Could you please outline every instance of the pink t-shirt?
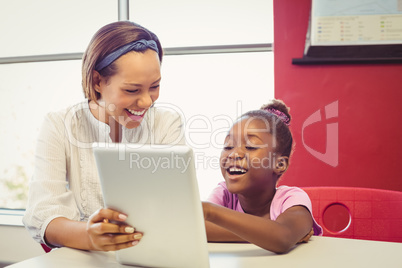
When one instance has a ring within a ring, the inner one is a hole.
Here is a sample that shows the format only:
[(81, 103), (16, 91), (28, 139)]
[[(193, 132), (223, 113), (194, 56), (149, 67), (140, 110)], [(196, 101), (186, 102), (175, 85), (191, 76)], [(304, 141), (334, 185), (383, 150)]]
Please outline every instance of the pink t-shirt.
[[(270, 218), (275, 221), (279, 215), (289, 208), (293, 206), (300, 205), (306, 207), (312, 213), (312, 206), (308, 194), (298, 187), (281, 186), (278, 187), (271, 204), (270, 211)], [(244, 213), (240, 203), (237, 195), (230, 193), (226, 186), (225, 182), (220, 182), (216, 188), (212, 192), (208, 198), (208, 201), (231, 209), (237, 211)], [(322, 229), (313, 218), (314, 235), (322, 235)]]

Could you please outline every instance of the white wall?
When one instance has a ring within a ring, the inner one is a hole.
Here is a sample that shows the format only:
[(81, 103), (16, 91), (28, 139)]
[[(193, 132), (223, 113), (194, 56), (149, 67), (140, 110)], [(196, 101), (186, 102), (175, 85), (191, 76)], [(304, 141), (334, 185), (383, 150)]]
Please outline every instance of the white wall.
[(9, 264), (17, 262), (40, 255), (45, 253), (41, 246), (33, 240), (25, 228), (22, 226), (0, 225), (0, 267), (4, 266), (5, 264)]

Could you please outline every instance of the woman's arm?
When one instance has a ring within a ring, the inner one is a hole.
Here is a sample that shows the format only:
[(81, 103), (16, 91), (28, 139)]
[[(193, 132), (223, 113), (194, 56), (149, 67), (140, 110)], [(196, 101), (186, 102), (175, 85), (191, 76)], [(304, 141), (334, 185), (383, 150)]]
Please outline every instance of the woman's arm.
[(127, 216), (116, 211), (108, 209), (100, 209), (91, 216), (88, 222), (82, 222), (70, 220), (62, 217), (56, 218), (49, 223), (45, 233), (45, 239), (49, 244), (60, 247), (63, 246), (87, 250), (92, 250), (111, 251), (131, 247), (137, 244), (142, 237), (141, 233), (135, 232), (134, 228), (123, 223)]
[[(310, 213), (304, 206), (294, 206), (288, 209), (284, 212), (274, 221), (245, 213), (238, 212), (212, 203), (203, 202), (204, 216), (206, 221), (210, 222), (223, 228), (244, 240), (271, 251), (278, 253), (284, 253), (288, 251), (303, 238), (310, 233), (313, 225), (313, 221)], [(229, 236), (217, 228), (210, 229), (207, 224), (207, 235), (209, 239), (212, 235), (215, 241), (236, 241), (234, 240), (226, 240)]]

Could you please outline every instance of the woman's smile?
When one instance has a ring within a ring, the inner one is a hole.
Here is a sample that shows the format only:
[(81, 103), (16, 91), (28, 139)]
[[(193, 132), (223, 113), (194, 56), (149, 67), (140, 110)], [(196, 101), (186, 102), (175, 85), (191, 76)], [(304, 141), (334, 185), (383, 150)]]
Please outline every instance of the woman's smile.
[[(103, 122), (109, 125), (109, 118), (111, 118), (120, 125), (130, 129), (138, 127), (149, 109), (159, 96), (159, 84), (161, 79), (159, 55), (154, 51), (149, 49), (142, 53), (130, 52), (122, 56), (113, 63), (117, 66), (118, 72), (109, 78), (99, 77), (99, 82), (96, 86), (101, 97), (98, 101), (102, 105), (100, 113), (104, 113)], [(103, 121), (99, 118), (97, 110), (94, 115), (98, 120)], [(114, 109), (107, 109), (112, 105)]]
[(126, 110), (129, 111), (131, 114), (139, 116), (143, 116), (146, 110), (147, 109), (137, 110), (138, 111), (134, 110), (128, 109)]
[(136, 121), (141, 121), (143, 118), (145, 114), (148, 109), (138, 110), (125, 109), (125, 111), (127, 115), (131, 120)]

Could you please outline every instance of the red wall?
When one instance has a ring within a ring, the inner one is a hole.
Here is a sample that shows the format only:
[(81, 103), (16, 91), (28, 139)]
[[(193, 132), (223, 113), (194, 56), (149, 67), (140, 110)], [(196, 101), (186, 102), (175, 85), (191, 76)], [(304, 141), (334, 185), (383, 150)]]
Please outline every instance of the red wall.
[[(275, 80), (275, 97), (283, 100), (291, 109), (292, 118), (291, 127), (296, 144), (288, 171), (283, 177), (280, 184), (303, 186), (340, 186), (378, 188), (402, 191), (402, 119), (402, 64), (374, 64), (312, 65), (308, 66), (292, 65), (292, 58), (302, 58), (311, 4), (311, 0), (274, 0), (274, 48)], [(315, 119), (316, 123), (308, 124), (308, 118), (313, 115), (318, 116), (317, 110), (321, 110), (322, 121)], [(330, 136), (327, 142), (326, 126), (330, 126)], [(330, 103), (327, 116), (323, 111)], [(327, 150), (331, 151), (325, 156)]]

